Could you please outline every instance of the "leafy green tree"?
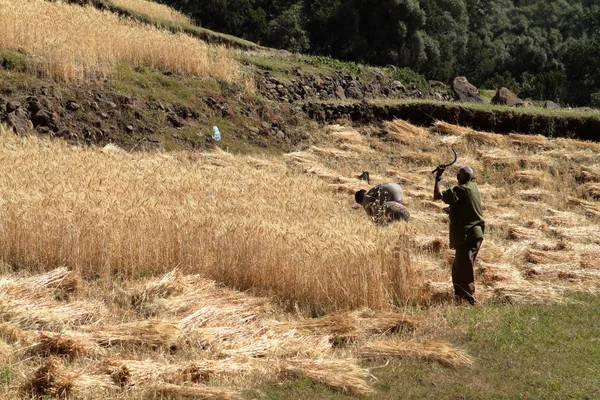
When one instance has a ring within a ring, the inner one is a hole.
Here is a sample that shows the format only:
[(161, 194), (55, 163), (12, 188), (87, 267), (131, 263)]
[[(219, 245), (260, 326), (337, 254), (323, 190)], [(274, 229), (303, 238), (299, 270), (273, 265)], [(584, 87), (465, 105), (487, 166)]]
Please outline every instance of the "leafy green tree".
[(273, 47), (286, 49), (295, 52), (304, 52), (309, 50), (309, 41), (307, 33), (303, 28), (301, 9), (301, 4), (296, 4), (278, 16), (269, 23), (268, 32), (264, 44)]

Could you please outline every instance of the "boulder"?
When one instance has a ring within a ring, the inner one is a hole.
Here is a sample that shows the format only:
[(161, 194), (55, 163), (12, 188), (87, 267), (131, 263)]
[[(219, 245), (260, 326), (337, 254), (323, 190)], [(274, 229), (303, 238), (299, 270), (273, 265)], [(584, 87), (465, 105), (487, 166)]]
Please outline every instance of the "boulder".
[(558, 104), (552, 101), (549, 100), (544, 103), (544, 107), (547, 109), (561, 109), (562, 107)]
[(342, 86), (336, 86), (335, 92), (336, 98), (337, 98), (341, 100), (345, 100), (346, 98), (345, 92)]
[(462, 102), (467, 102), (478, 103), (482, 104), (486, 102), (484, 100), (481, 96), (477, 88), (473, 85), (468, 82), (467, 78), (463, 76), (464, 77), (455, 77), (452, 87), (457, 99)]
[(524, 102), (508, 89), (502, 86), (497, 92), (491, 101), (492, 104), (501, 105), (512, 106), (516, 106)]

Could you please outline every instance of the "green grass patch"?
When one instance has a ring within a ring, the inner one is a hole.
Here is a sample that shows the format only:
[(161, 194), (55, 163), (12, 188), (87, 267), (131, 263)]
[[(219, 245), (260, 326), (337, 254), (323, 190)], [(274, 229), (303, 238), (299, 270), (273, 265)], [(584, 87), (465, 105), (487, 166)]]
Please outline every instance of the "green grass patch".
[[(428, 335), (448, 341), (468, 352), (474, 359), (474, 366), (454, 369), (437, 364), (414, 360), (393, 360), (387, 367), (371, 370), (377, 379), (373, 386), (377, 391), (374, 399), (540, 399), (600, 399), (600, 297), (577, 296), (569, 304), (525, 305), (486, 304), (477, 308), (448, 306), (442, 310), (425, 311), (423, 318), (442, 318), (443, 322), (433, 324)], [(267, 399), (349, 399), (353, 398), (318, 384), (308, 384), (302, 379), (281, 385), (266, 387), (264, 391)]]
[[(600, 109), (578, 108), (569, 109), (565, 108), (556, 110), (536, 107), (532, 108), (513, 107), (498, 105), (470, 103), (453, 103), (431, 100), (407, 99), (408, 100), (378, 99), (369, 102), (376, 105), (396, 105), (427, 104), (438, 105), (446, 107), (460, 107), (475, 110), (489, 112), (509, 112), (516, 116), (523, 115), (535, 115), (551, 117), (578, 118), (583, 118), (600, 119)], [(357, 103), (357, 101), (351, 101), (347, 100), (342, 103)]]
[(0, 67), (4, 69), (10, 70), (16, 72), (27, 72), (29, 65), (29, 61), (28, 56), (19, 52), (6, 49), (2, 49), (0, 52)]

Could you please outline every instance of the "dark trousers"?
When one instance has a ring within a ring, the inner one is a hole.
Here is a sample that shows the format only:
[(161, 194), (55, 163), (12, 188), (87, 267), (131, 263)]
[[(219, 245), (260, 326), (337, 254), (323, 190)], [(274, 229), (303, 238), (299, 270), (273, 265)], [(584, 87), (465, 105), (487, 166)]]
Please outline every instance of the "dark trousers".
[(452, 267), (452, 279), (454, 288), (455, 298), (458, 300), (465, 300), (472, 304), (476, 303), (475, 293), (474, 272), (474, 264), (483, 239), (480, 239), (475, 242), (456, 247), (455, 258)]

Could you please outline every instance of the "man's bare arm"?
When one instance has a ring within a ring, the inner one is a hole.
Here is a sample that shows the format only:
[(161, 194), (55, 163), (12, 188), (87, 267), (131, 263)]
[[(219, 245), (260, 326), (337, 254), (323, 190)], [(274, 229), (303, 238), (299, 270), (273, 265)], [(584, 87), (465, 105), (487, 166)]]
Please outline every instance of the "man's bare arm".
[(439, 181), (438, 177), (436, 177), (434, 186), (433, 197), (434, 200), (441, 200), (442, 198), (442, 194), (439, 185)]
[(442, 194), (439, 185), (440, 180), (441, 182), (441, 177), (445, 170), (446, 169), (442, 166), (438, 166), (438, 167), (435, 172), (436, 172), (435, 182), (434, 186), (433, 195), (433, 199), (436, 200), (441, 200), (442, 198)]

